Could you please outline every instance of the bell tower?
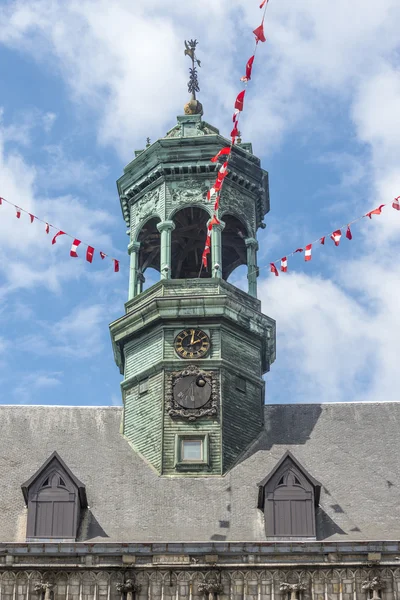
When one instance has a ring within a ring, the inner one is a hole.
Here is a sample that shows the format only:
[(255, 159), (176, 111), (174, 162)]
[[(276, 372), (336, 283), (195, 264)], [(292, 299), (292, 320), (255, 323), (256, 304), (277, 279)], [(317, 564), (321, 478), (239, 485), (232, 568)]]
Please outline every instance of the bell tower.
[[(124, 410), (123, 432), (134, 448), (161, 476), (221, 476), (229, 470), (258, 435), (263, 427), (264, 377), (275, 357), (275, 321), (261, 313), (257, 292), (257, 231), (269, 209), (268, 173), (262, 169), (250, 143), (238, 143), (233, 149), (221, 197), (217, 224), (213, 225), (211, 260), (208, 269), (201, 269), (202, 255), (213, 207), (206, 199), (220, 165), (210, 162), (210, 158), (229, 143), (218, 130), (202, 120), (202, 107), (193, 94), (176, 124), (166, 135), (141, 151), (136, 151), (134, 160), (127, 165), (117, 184), (123, 214), (130, 238), (128, 249), (130, 257), (129, 293), (124, 315), (110, 325), (115, 360), (123, 375), (122, 390)], [(240, 265), (247, 265), (248, 294), (227, 282), (231, 274)], [(159, 271), (159, 281), (143, 292), (143, 286), (148, 268)]]

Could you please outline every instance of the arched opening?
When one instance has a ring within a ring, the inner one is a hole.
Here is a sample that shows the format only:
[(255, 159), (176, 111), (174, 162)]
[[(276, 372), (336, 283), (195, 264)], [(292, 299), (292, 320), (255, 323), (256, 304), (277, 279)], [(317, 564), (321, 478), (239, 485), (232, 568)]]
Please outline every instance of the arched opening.
[(247, 251), (245, 241), (248, 236), (247, 229), (237, 217), (227, 214), (222, 217), (225, 226), (222, 232), (222, 275), (223, 279), (227, 280), (235, 269), (241, 265), (247, 265)]
[(228, 282), (247, 293), (248, 291), (248, 270), (247, 265), (243, 264), (234, 269), (230, 274), (228, 278)]
[[(202, 255), (205, 245), (207, 233), (207, 223), (210, 217), (207, 211), (199, 207), (188, 207), (182, 209), (175, 213), (173, 217), (175, 228), (172, 232), (171, 266), (173, 279), (198, 278), (201, 267)], [(203, 268), (201, 272), (201, 277), (210, 277), (211, 273)]]
[[(160, 273), (160, 253), (161, 235), (157, 228), (157, 224), (161, 221), (158, 217), (154, 217), (145, 223), (142, 228), (137, 239), (140, 243), (140, 247), (138, 261), (138, 293), (143, 291), (146, 279), (145, 276), (146, 269), (152, 269), (149, 274), (152, 281), (151, 285), (159, 280), (159, 275), (154, 282), (154, 270)], [(146, 289), (150, 285), (145, 285)]]

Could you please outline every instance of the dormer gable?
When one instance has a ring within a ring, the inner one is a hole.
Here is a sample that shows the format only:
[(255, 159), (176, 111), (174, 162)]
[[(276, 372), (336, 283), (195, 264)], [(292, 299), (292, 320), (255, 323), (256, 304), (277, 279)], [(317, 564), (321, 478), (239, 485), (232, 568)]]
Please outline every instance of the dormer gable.
[(77, 532), (80, 520), (81, 510), (87, 507), (86, 488), (72, 472), (56, 452), (54, 452), (45, 462), (21, 487), (28, 510), (27, 527), (27, 541), (54, 539), (67, 541), (76, 540)]
[(258, 508), (264, 512), (266, 534), (267, 538), (295, 539), (300, 538), (316, 538), (315, 509), (319, 502), (321, 485), (315, 478), (310, 475), (307, 471), (291, 453), (287, 451), (266, 478), (259, 483)]

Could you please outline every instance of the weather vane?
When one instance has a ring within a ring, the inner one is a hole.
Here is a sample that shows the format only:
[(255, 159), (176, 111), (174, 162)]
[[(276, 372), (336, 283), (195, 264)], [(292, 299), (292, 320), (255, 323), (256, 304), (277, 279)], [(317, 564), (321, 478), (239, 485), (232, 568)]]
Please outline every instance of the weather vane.
[(201, 63), (198, 59), (195, 53), (198, 44), (197, 40), (192, 40), (186, 41), (185, 39), (185, 49), (184, 54), (189, 56), (192, 62), (192, 66), (189, 70), (190, 76), (188, 84), (188, 90), (192, 95), (193, 99), (196, 99), (196, 92), (200, 91), (198, 80), (197, 70), (196, 65), (201, 68)]

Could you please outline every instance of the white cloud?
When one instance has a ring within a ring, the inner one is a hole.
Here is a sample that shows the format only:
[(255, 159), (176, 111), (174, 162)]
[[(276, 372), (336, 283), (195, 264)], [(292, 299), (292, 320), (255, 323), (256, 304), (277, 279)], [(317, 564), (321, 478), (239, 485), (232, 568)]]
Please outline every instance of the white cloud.
[(31, 402), (35, 395), (42, 390), (53, 388), (61, 385), (62, 381), (61, 382), (62, 373), (58, 372), (51, 372), (47, 373), (43, 372), (38, 372), (21, 376), (18, 383), (13, 392), (15, 400), (20, 404), (25, 404)]

